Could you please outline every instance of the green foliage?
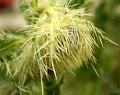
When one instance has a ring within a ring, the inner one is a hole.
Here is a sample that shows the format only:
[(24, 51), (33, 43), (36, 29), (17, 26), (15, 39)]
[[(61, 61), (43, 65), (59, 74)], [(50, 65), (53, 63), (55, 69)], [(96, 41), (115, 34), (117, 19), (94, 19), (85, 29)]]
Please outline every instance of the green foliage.
[(31, 5), (32, 7), (36, 9), (38, 6), (38, 0), (32, 0)]
[(19, 42), (20, 44), (20, 41), (24, 39), (23, 37), (15, 35), (10, 33), (11, 34), (7, 33), (9, 34), (6, 33), (5, 34), (1, 34), (0, 38), (1, 36), (0, 45), (0, 58), (5, 57), (10, 57), (11, 56), (13, 52), (15, 52), (16, 49), (18, 45)]
[(68, 0), (67, 3), (69, 8), (74, 9), (76, 9), (80, 7), (85, 1), (83, 0)]

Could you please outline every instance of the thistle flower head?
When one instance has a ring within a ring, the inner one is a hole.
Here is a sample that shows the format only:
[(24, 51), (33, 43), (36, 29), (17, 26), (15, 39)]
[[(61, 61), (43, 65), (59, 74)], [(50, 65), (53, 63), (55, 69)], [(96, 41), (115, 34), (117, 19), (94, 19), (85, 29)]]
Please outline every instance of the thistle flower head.
[(50, 70), (54, 72), (54, 75), (57, 79), (57, 73), (59, 72), (68, 71), (72, 71), (77, 68), (81, 66), (85, 62), (87, 66), (87, 63), (91, 61), (95, 63), (94, 52), (94, 48), (95, 46), (99, 46), (99, 43), (102, 44), (102, 39), (106, 38), (102, 35), (102, 31), (94, 26), (92, 22), (91, 22), (86, 18), (91, 16), (91, 14), (84, 13), (81, 9), (70, 9), (66, 6), (55, 4), (49, 4), (48, 2), (48, 6), (44, 8), (41, 12), (36, 12), (31, 9), (35, 7), (34, 6), (26, 11), (25, 11), (27, 19), (29, 23), (30, 24), (23, 28), (25, 29), (20, 29), (23, 31), (18, 31), (15, 35), (19, 34), (20, 38), (21, 39), (17, 39), (17, 42), (13, 43), (9, 46), (16, 45), (16, 50), (13, 51), (13, 57), (12, 55), (13, 60), (7, 61), (3, 60), (8, 70), (8, 74), (9, 74), (13, 77), (18, 75), (19, 85), (24, 86), (25, 83), (28, 77), (28, 76), (32, 78), (40, 78), (42, 84), (42, 80), (44, 75), (49, 76), (49, 72), (48, 71)]
[[(20, 46), (22, 52), (21, 53), (17, 59), (17, 61), (19, 60), (21, 64), (25, 64), (30, 65), (31, 63), (34, 67), (35, 65), (33, 64), (37, 64), (39, 68), (39, 72), (41, 69), (43, 74), (44, 72), (47, 76), (48, 75), (47, 71), (51, 69), (54, 73), (55, 77), (57, 77), (57, 71), (62, 71), (66, 70), (71, 71), (76, 68), (81, 66), (83, 63), (87, 63), (90, 61), (95, 62), (94, 54), (94, 46), (98, 46), (98, 42), (102, 44), (102, 40), (104, 37), (102, 34), (101, 30), (95, 27), (90, 21), (86, 20), (86, 17), (91, 15), (89, 14), (83, 13), (80, 9), (72, 10), (67, 7), (54, 5), (52, 4), (47, 7), (42, 13), (38, 13), (36, 18), (35, 19), (36, 22), (31, 24), (32, 25), (28, 25), (27, 29), (22, 33), (26, 36), (24, 42), (21, 47)], [(19, 69), (16, 70), (19, 71)]]

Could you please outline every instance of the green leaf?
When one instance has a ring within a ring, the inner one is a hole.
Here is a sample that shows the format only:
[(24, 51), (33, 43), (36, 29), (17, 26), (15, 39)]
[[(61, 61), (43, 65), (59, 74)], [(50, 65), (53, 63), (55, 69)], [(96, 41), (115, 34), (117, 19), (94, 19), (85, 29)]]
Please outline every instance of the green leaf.
[(38, 6), (38, 0), (32, 0), (31, 5), (32, 7), (36, 9)]
[(70, 9), (71, 8), (76, 9), (81, 6), (84, 2), (84, 0), (68, 0), (67, 3)]

